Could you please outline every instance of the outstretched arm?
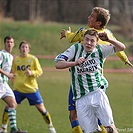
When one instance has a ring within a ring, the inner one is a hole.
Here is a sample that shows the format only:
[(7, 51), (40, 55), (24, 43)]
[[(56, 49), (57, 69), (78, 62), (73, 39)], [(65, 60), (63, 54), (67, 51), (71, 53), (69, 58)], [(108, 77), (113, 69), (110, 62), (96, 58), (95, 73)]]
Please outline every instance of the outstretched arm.
[(71, 28), (69, 26), (68, 30), (63, 29), (61, 32), (61, 36), (60, 39), (62, 39), (66, 37), (66, 32), (72, 33), (71, 32)]
[(63, 61), (57, 61), (55, 65), (56, 69), (63, 69), (68, 68), (74, 66), (75, 66), (75, 62), (71, 62)]
[(101, 40), (109, 42), (109, 43), (114, 45), (116, 53), (117, 52), (122, 51), (126, 48), (124, 44), (121, 42), (115, 39), (109, 38), (107, 34), (108, 33), (103, 32), (105, 33), (99, 33), (99, 37)]
[(133, 65), (129, 60), (124, 51), (121, 51), (116, 53), (119, 58), (124, 62), (126, 63), (124, 64), (127, 64), (132, 67), (133, 67)]
[[(109, 39), (107, 36), (107, 34), (103, 33), (99, 33), (99, 38), (104, 41), (108, 40), (108, 43), (109, 42), (115, 45), (115, 48), (117, 56), (124, 62), (126, 63), (124, 64), (127, 64), (132, 67), (133, 67), (133, 65), (128, 59), (128, 58), (125, 53), (122, 49), (125, 49), (125, 46), (125, 45), (117, 40), (113, 40), (112, 38), (112, 42), (110, 38), (110, 41), (107, 39)], [(120, 45), (118, 46), (117, 45), (117, 44)], [(119, 46), (121, 46), (122, 46), (121, 48)], [(123, 46), (122, 45), (124, 45), (124, 48)]]
[(56, 69), (63, 69), (75, 66), (83, 63), (83, 61), (84, 63), (86, 59), (82, 57), (78, 58), (75, 62), (71, 62), (73, 61), (68, 62), (64, 60), (63, 61), (61, 60), (57, 61), (55, 65)]
[(0, 68), (0, 73), (5, 75), (6, 76), (10, 79), (14, 78), (16, 75), (13, 73), (8, 73), (4, 71), (1, 69)]
[(68, 30), (64, 30), (64, 28), (61, 32), (61, 36), (60, 39), (65, 38), (71, 43), (80, 42), (84, 41), (83, 40), (83, 36), (86, 30), (86, 29), (82, 27), (77, 30), (76, 32), (72, 32), (70, 27), (69, 26)]

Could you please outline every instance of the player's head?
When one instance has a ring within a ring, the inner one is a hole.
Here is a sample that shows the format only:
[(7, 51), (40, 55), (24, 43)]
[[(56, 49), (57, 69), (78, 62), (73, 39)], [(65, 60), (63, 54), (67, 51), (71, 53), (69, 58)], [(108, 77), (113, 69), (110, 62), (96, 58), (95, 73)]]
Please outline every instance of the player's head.
[(84, 35), (84, 37), (83, 44), (86, 52), (92, 52), (95, 47), (97, 46), (99, 37), (98, 36), (98, 32), (95, 30), (87, 30)]
[(4, 48), (7, 52), (11, 53), (12, 51), (13, 46), (14, 48), (14, 38), (11, 36), (6, 36), (4, 39)]
[(108, 23), (110, 19), (110, 15), (109, 10), (99, 7), (94, 7), (92, 10), (91, 14), (88, 16), (88, 25), (90, 28), (101, 29), (105, 27)]
[(27, 56), (30, 51), (31, 46), (29, 42), (25, 41), (22, 41), (19, 45), (20, 55), (23, 57)]

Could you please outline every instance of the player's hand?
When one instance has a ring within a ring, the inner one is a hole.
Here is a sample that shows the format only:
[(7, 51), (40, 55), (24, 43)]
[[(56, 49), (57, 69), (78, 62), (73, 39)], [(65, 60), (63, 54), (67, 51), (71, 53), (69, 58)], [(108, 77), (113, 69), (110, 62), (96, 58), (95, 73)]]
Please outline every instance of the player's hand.
[(79, 57), (81, 58), (78, 58), (78, 60), (76, 60), (75, 65), (79, 65), (85, 62), (87, 60), (83, 57)]
[(13, 79), (18, 75), (13, 73), (12, 73), (8, 73), (7, 76), (9, 79)]
[(109, 39), (107, 33), (103, 32), (104, 33), (100, 33), (98, 34), (100, 39), (103, 41), (108, 41)]
[(26, 76), (31, 76), (32, 75), (32, 71), (28, 69), (27, 68), (25, 72)]
[(133, 64), (129, 61), (125, 62), (125, 64), (127, 64), (132, 67), (133, 67)]
[[(65, 33), (66, 35), (66, 30), (64, 28), (61, 32), (61, 36), (60, 39), (61, 39), (65, 37), (66, 37)], [(71, 32), (71, 28), (69, 27), (67, 31)]]

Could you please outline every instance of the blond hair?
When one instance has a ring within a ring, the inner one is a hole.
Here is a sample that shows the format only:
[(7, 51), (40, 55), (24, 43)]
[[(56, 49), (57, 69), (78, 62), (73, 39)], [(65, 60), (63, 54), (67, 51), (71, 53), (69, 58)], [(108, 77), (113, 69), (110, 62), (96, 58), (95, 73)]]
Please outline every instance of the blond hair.
[(102, 28), (105, 27), (108, 23), (110, 19), (111, 14), (108, 12), (110, 11), (101, 7), (94, 7), (92, 10), (92, 12), (96, 12), (97, 14), (97, 20), (95, 21), (99, 21), (102, 22), (100, 27)]

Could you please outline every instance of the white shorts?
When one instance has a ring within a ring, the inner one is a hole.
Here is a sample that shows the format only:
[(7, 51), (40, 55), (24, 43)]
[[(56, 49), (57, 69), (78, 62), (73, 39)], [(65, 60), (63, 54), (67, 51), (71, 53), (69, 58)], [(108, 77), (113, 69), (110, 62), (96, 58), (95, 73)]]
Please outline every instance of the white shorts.
[(96, 118), (99, 118), (103, 126), (109, 126), (114, 123), (112, 114), (112, 110), (110, 106), (109, 101), (106, 95), (103, 91), (104, 90), (99, 89), (97, 90), (86, 95), (76, 101), (76, 106), (77, 114), (79, 122), (80, 125), (84, 132), (85, 133), (90, 133), (94, 131), (96, 130), (94, 129), (98, 129), (98, 119)]
[(14, 94), (12, 90), (6, 82), (2, 84), (0, 84), (0, 98), (2, 99), (6, 97), (6, 96), (10, 96), (15, 98)]

